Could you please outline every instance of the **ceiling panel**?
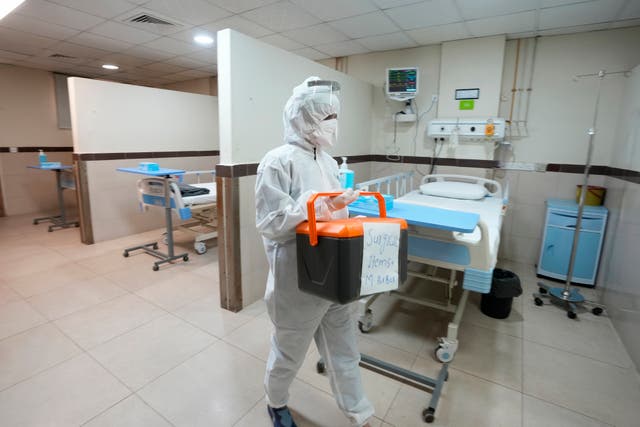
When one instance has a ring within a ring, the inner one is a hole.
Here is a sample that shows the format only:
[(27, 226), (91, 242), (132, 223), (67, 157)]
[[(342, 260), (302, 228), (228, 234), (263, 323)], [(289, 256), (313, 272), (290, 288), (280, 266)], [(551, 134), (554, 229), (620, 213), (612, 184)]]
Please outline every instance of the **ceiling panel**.
[(267, 28), (275, 32), (281, 32), (298, 28), (306, 27), (320, 23), (319, 19), (314, 17), (299, 7), (286, 1), (279, 2), (243, 13), (242, 16)]
[(143, 44), (143, 46), (167, 52), (174, 54), (174, 56), (179, 55), (184, 55), (202, 49), (202, 47), (193, 43), (188, 43), (168, 37), (162, 37), (147, 43)]
[(126, 0), (108, 0), (98, 1), (76, 0), (48, 0), (48, 1), (97, 16), (108, 19), (113, 18), (129, 10), (133, 9), (137, 6)]
[(107, 62), (115, 64), (124, 67), (128, 66), (131, 67), (135, 67), (153, 62), (153, 60), (124, 54), (117, 53), (105, 56), (101, 62)]
[(501, 34), (517, 33), (531, 31), (535, 29), (536, 15), (536, 11), (532, 11), (500, 16), (470, 21), (465, 22), (473, 36), (480, 37)]
[(17, 30), (24, 31), (40, 36), (58, 39), (64, 39), (79, 33), (80, 30), (46, 22), (24, 15), (13, 13), (0, 20), (0, 27), (5, 27)]
[(292, 30), (282, 34), (289, 38), (310, 46), (321, 44), (325, 44), (349, 39), (345, 34), (325, 24), (317, 25), (301, 29)]
[(541, 2), (540, 7), (543, 8), (559, 6), (570, 4), (593, 1), (594, 0), (541, 0)]
[(30, 0), (25, 2), (14, 11), (17, 13), (47, 22), (56, 24), (80, 30), (85, 30), (94, 26), (105, 20), (102, 18), (42, 0)]
[(180, 56), (164, 61), (167, 63), (191, 69), (198, 69), (207, 66), (207, 63), (185, 56)]
[(324, 0), (320, 1), (316, 0), (290, 0), (294, 3), (308, 11), (313, 15), (324, 21), (331, 21), (343, 18), (372, 12), (378, 9), (376, 5), (370, 0)]
[(400, 30), (384, 13), (380, 11), (343, 19), (329, 23), (330, 25), (352, 38), (360, 38), (396, 32)]
[(92, 59), (100, 58), (105, 56), (111, 53), (111, 52), (105, 50), (83, 46), (77, 44), (66, 42), (61, 42), (49, 48), (51, 50), (57, 53), (77, 58)]
[(260, 25), (241, 16), (236, 15), (212, 23), (206, 24), (200, 27), (211, 32), (214, 37), (216, 32), (224, 29), (229, 28), (240, 32), (255, 38), (259, 38), (273, 33), (272, 31)]
[(395, 33), (358, 39), (358, 42), (372, 51), (382, 51), (387, 50), (408, 48), (417, 46), (417, 43), (412, 40), (404, 32), (399, 32)]
[(187, 70), (183, 67), (163, 62), (154, 63), (145, 65), (138, 67), (142, 69), (155, 71), (165, 73), (175, 73)]
[(213, 74), (210, 72), (198, 70), (187, 70), (181, 72), (170, 74), (166, 76), (167, 78), (176, 79), (180, 81), (210, 77)]
[(553, 29), (538, 31), (538, 35), (545, 36), (559, 35), (590, 31), (596, 31), (605, 29), (609, 28), (609, 23), (600, 23), (598, 24), (593, 24), (583, 25), (571, 27), (566, 27), (559, 29)]
[(25, 67), (30, 68), (35, 68), (44, 70), (61, 72), (65, 73), (70, 72), (73, 66), (72, 64), (67, 64), (45, 58), (30, 58), (26, 60), (18, 63), (18, 64)]
[(176, 56), (177, 55), (145, 46), (139, 45), (126, 50), (126, 51), (121, 52), (127, 55), (138, 57), (155, 61), (160, 61), (168, 59)]
[(407, 34), (420, 45), (426, 45), (438, 43), (445, 41), (457, 40), (467, 38), (471, 36), (465, 25), (461, 23), (454, 23), (445, 25), (407, 31)]
[(39, 36), (14, 30), (8, 28), (0, 27), (0, 49), (31, 55), (40, 50), (57, 43), (57, 40)]
[(640, 26), (640, 19), (632, 19), (630, 20), (624, 20), (611, 23), (610, 26), (612, 28), (616, 28), (634, 26)]
[(315, 49), (332, 57), (339, 57), (365, 53), (369, 52), (369, 49), (358, 43), (354, 41), (346, 41), (342, 42), (334, 43), (317, 46), (316, 45)]
[(83, 32), (66, 40), (69, 42), (85, 46), (98, 48), (110, 51), (119, 51), (127, 49), (133, 46), (133, 44), (87, 32)]
[(404, 29), (413, 29), (446, 24), (461, 21), (462, 19), (459, 15), (455, 6), (450, 0), (433, 0), (426, 2), (422, 2), (406, 6), (399, 7), (386, 10), (385, 13), (399, 25)]
[(242, 13), (254, 9), (268, 5), (279, 1), (281, 0), (209, 0), (209, 2), (221, 7), (234, 13)]
[(211, 48), (209, 49), (205, 49), (191, 53), (184, 56), (191, 58), (204, 62), (208, 64), (217, 64), (217, 53), (215, 48)]
[[(382, 9), (386, 9), (405, 5), (418, 3), (422, 0), (372, 0), (376, 5)], [(421, 1), (423, 2), (425, 1), (423, 0)]]
[(634, 0), (636, 1), (628, 1), (626, 5), (622, 11), (618, 16), (619, 19), (640, 18), (640, 1)]
[(493, 17), (497, 15), (506, 15), (513, 14), (518, 12), (536, 10), (540, 1), (524, 0), (484, 0), (480, 1), (476, 0), (455, 0), (460, 8), (463, 18), (468, 20), (489, 17)]
[(316, 60), (325, 59), (330, 57), (330, 55), (320, 52), (318, 50), (308, 47), (292, 51), (292, 53), (294, 53), (300, 56), (302, 56), (312, 60)]
[(17, 61), (24, 60), (30, 57), (28, 55), (10, 52), (8, 51), (0, 50), (0, 63), (7, 61)]
[(622, 5), (625, 0), (598, 0), (590, 2), (574, 4), (544, 9), (540, 10), (540, 29), (548, 29), (581, 25), (605, 22), (612, 20)]
[(182, 22), (194, 25), (200, 25), (211, 22), (216, 21), (231, 15), (232, 13), (226, 10), (216, 6), (204, 0), (182, 0), (178, 1), (156, 0), (152, 0), (144, 4), (144, 8), (153, 11)]
[(118, 22), (111, 21), (107, 21), (91, 29), (90, 32), (107, 37), (135, 44), (142, 44), (153, 40), (159, 38), (159, 35), (149, 32), (140, 30)]
[(285, 50), (292, 50), (301, 49), (306, 46), (303, 44), (288, 38), (280, 34), (272, 34), (274, 35), (267, 36), (260, 39), (262, 41)]

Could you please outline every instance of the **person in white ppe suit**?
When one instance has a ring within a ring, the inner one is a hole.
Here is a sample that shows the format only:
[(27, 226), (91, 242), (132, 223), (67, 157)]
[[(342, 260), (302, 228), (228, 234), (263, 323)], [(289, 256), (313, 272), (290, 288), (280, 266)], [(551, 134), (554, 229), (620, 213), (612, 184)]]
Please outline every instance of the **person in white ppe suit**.
[[(256, 187), (256, 226), (262, 237), (270, 268), (265, 296), (269, 315), (275, 328), (271, 338), (271, 348), (267, 363), (265, 382), (268, 410), (275, 427), (296, 426), (287, 407), (290, 386), (304, 360), (313, 338), (324, 361), (337, 404), (354, 426), (368, 426), (368, 420), (374, 415), (374, 408), (364, 394), (359, 367), (360, 355), (357, 346), (351, 306), (336, 304), (298, 290), (295, 227), (307, 219), (307, 199), (316, 192), (334, 191), (340, 188), (337, 162), (324, 150), (335, 144), (337, 137), (337, 122), (340, 112), (339, 83), (311, 77), (295, 88), (284, 109), (284, 140), (285, 144), (267, 153), (258, 167)], [(318, 220), (348, 217), (346, 206), (359, 196), (358, 192), (348, 190), (332, 199), (320, 198), (316, 201), (315, 209)]]

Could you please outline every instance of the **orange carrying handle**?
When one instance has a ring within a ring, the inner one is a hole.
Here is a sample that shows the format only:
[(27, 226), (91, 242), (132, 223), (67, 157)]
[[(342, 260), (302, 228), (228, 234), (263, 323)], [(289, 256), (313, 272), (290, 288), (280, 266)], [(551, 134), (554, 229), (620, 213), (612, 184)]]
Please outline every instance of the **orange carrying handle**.
[[(316, 199), (319, 197), (332, 197), (341, 195), (343, 192), (322, 192), (313, 194), (309, 199), (307, 203), (307, 207), (309, 231), (309, 238), (311, 246), (316, 246), (318, 242), (316, 223), (315, 208), (314, 204)], [(377, 192), (360, 192), (360, 196), (373, 196), (377, 199), (379, 208), (379, 214), (380, 218), (386, 218), (386, 208), (385, 201), (381, 193)]]

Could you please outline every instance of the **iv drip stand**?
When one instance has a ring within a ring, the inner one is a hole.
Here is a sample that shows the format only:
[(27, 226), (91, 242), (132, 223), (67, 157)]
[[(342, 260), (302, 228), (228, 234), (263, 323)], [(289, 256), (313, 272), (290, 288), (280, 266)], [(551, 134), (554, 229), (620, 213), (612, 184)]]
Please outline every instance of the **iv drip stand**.
[(577, 318), (577, 304), (587, 304), (593, 306), (591, 311), (595, 315), (599, 315), (603, 312), (604, 306), (598, 303), (586, 300), (579, 290), (571, 287), (571, 283), (573, 278), (575, 263), (582, 223), (585, 200), (588, 187), (588, 182), (593, 150), (594, 140), (596, 133), (596, 123), (598, 115), (598, 108), (600, 99), (602, 82), (607, 74), (620, 74), (620, 72), (607, 73), (602, 69), (596, 74), (592, 74), (580, 76), (574, 78), (598, 77), (598, 86), (594, 114), (591, 128), (588, 129), (588, 149), (583, 181), (578, 207), (577, 220), (575, 228), (571, 250), (570, 259), (566, 280), (564, 287), (552, 287), (547, 285), (542, 282), (538, 282), (539, 292), (533, 294), (535, 304), (539, 306), (543, 305), (543, 298), (549, 298), (553, 302), (559, 303), (563, 305), (567, 311), (567, 316), (572, 319)]

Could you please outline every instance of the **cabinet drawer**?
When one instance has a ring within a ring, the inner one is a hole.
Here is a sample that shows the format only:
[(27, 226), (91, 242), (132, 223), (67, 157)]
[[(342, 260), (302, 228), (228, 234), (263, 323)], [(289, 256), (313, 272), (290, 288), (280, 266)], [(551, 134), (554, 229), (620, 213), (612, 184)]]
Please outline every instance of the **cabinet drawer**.
[[(577, 214), (554, 212), (549, 212), (548, 220), (548, 224), (551, 225), (568, 228), (575, 228), (577, 220)], [(590, 215), (584, 213), (582, 221), (582, 230), (597, 231), (601, 231), (605, 220), (601, 217), (588, 216)]]

